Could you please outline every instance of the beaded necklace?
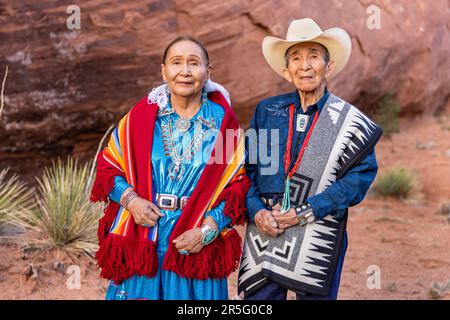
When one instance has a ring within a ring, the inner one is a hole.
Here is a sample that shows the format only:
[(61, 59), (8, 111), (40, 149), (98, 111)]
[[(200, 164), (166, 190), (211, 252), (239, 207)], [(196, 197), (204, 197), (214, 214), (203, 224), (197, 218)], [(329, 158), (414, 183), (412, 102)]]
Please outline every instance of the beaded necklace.
[(290, 208), (290, 182), (292, 177), (297, 170), (299, 166), (304, 153), (309, 141), (311, 134), (316, 123), (318, 118), (319, 113), (317, 112), (315, 115), (311, 126), (307, 133), (299, 154), (292, 169), (288, 172), (291, 161), (291, 153), (293, 134), (293, 121), (295, 108), (294, 104), (290, 104), (290, 108), (289, 127), (287, 144), (284, 157), (284, 168), (286, 173), (285, 192), (284, 190), (283, 201), (281, 210), (282, 214), (288, 212)]
[[(182, 151), (183, 143), (179, 143), (175, 141), (174, 132), (176, 131), (183, 135), (190, 129), (193, 119), (185, 118), (180, 116), (173, 124), (174, 110), (170, 104), (170, 97), (168, 98), (169, 103), (167, 108), (161, 111), (158, 115), (162, 116), (164, 115), (168, 116), (168, 120), (167, 124), (162, 124), (162, 137), (165, 154), (165, 156), (170, 157), (172, 160), (168, 168), (169, 176), (170, 179), (180, 181), (183, 177), (186, 171), (183, 164), (191, 161), (195, 154), (195, 153), (200, 151), (203, 142), (207, 132), (203, 129), (202, 125), (206, 126), (210, 129), (215, 129), (216, 126), (213, 118), (208, 121), (201, 116), (198, 116), (198, 121), (195, 121), (195, 128), (193, 137), (184, 151)], [(207, 107), (208, 103), (205, 89), (202, 95), (202, 104), (199, 111), (203, 108)]]

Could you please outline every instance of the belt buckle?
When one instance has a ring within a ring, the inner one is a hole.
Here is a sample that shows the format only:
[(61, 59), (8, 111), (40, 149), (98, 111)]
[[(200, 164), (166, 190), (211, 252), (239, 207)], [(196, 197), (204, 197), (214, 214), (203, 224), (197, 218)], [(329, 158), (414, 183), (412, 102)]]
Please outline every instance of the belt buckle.
[(261, 198), (261, 199), (264, 205), (268, 205), (268, 206), (272, 207), (277, 203), (277, 199), (274, 199), (274, 197), (268, 197), (270, 198), (262, 197)]
[(261, 197), (261, 201), (262, 201), (264, 205), (267, 205), (267, 199), (265, 197)]
[(180, 209), (183, 209), (186, 205), (189, 198), (189, 196), (184, 196), (180, 198)]
[(177, 204), (177, 198), (175, 195), (165, 194), (160, 194), (158, 197), (158, 207), (162, 209), (167, 210), (173, 211), (176, 210)]

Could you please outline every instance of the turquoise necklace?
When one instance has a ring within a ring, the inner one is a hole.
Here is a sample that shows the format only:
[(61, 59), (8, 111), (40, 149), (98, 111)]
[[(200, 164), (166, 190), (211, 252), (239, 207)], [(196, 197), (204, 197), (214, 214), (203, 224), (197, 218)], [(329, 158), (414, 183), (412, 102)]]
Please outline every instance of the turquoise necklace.
[[(168, 120), (166, 124), (162, 124), (162, 137), (165, 156), (170, 157), (171, 161), (168, 168), (169, 178), (172, 180), (176, 179), (178, 182), (182, 179), (186, 171), (185, 164), (189, 164), (196, 152), (200, 150), (206, 134), (202, 127), (203, 121), (199, 121), (196, 125), (192, 139), (188, 142), (186, 147), (183, 152), (183, 142), (186, 132), (188, 132), (194, 120), (179, 116), (178, 119), (174, 120), (174, 110), (169, 103), (168, 109), (163, 114), (168, 116)], [(206, 107), (208, 102), (204, 95), (200, 109)], [(178, 143), (180, 134), (183, 138), (182, 141)], [(175, 139), (175, 132), (179, 133)], [(203, 118), (199, 116), (200, 120)]]

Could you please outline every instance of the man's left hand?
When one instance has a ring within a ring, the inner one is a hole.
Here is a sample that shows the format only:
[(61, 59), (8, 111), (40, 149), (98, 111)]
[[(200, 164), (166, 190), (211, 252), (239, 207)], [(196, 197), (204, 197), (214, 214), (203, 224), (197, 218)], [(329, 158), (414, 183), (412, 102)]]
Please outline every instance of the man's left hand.
[(294, 208), (291, 208), (288, 212), (284, 213), (280, 213), (281, 207), (282, 206), (278, 203), (272, 207), (272, 214), (278, 224), (278, 228), (285, 230), (286, 229), (293, 226), (297, 225), (299, 222), (297, 216), (297, 214)]

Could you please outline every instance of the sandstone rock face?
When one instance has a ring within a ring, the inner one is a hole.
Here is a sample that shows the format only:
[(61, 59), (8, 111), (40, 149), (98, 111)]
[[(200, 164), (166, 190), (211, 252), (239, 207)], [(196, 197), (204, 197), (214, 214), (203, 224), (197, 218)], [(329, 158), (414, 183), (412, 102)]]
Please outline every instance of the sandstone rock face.
[[(347, 30), (352, 37), (353, 49), (349, 65), (328, 85), (333, 92), (370, 113), (381, 97), (388, 92), (395, 93), (402, 106), (403, 116), (442, 112), (450, 109), (450, 31), (449, 0), (401, 0), (397, 1), (341, 0), (326, 1), (308, 0), (291, 1), (271, 0), (229, 1), (181, 0), (108, 2), (95, 0), (80, 2), (81, 30), (68, 30), (66, 24), (68, 3), (53, 0), (16, 2), (1, 0), (0, 8), (0, 75), (9, 66), (9, 75), (5, 91), (5, 105), (0, 124), (0, 168), (9, 166), (25, 175), (32, 176), (52, 159), (58, 156), (74, 155), (86, 158), (92, 157), (103, 134), (109, 125), (116, 122), (136, 102), (161, 82), (160, 69), (162, 52), (169, 41), (180, 34), (190, 34), (199, 38), (208, 48), (213, 66), (212, 79), (222, 84), (230, 91), (235, 109), (244, 126), (248, 124), (256, 104), (260, 99), (293, 90), (291, 86), (273, 72), (264, 61), (261, 51), (261, 42), (264, 36), (271, 35), (284, 38), (289, 22), (294, 19), (312, 17), (324, 30), (338, 25)], [(369, 29), (366, 22), (373, 12), (367, 9), (373, 2), (380, 11), (381, 29)]]

